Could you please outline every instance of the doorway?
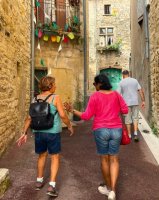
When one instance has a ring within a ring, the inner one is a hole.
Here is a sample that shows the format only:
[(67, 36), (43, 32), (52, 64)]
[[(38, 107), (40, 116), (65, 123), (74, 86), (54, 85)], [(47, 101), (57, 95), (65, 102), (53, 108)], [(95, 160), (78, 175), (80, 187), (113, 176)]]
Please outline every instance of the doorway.
[(107, 75), (107, 78), (108, 76), (110, 82), (112, 86), (112, 90), (116, 90), (118, 87), (118, 85), (122, 78), (122, 71), (121, 69), (113, 68), (108, 68), (100, 70), (100, 73), (102, 73), (106, 75)]
[(35, 69), (34, 84), (34, 96), (38, 95), (40, 93), (38, 85), (41, 78), (47, 75), (48, 71), (47, 68), (41, 68), (43, 69), (39, 68), (41, 69)]

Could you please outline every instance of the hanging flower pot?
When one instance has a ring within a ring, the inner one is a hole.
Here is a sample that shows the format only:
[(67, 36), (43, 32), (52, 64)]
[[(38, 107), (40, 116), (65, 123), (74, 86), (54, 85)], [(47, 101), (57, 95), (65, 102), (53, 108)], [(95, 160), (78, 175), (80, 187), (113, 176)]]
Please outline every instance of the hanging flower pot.
[(38, 33), (38, 38), (41, 38), (43, 34), (42, 30), (39, 30)]
[(44, 35), (43, 38), (44, 41), (48, 41), (49, 38), (48, 35)]
[(35, 29), (35, 36), (38, 37), (38, 33), (39, 33), (38, 29)]
[(52, 42), (56, 42), (57, 40), (56, 36), (51, 36), (51, 40)]
[(68, 37), (65, 36), (63, 40), (64, 43), (68, 43), (69, 40)]
[(74, 40), (74, 34), (71, 32), (66, 35), (72, 40), (73, 38)]
[(56, 38), (57, 43), (59, 43), (61, 39), (60, 35), (59, 37), (58, 35)]

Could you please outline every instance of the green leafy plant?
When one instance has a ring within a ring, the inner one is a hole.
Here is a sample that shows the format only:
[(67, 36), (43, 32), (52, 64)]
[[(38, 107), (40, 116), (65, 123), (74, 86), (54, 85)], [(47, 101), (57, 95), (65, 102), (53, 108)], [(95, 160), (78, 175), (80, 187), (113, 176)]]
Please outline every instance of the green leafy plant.
[(120, 39), (118, 39), (117, 42), (114, 43), (110, 45), (108, 45), (104, 47), (99, 47), (98, 45), (97, 50), (101, 51), (101, 53), (104, 51), (115, 51), (119, 52), (121, 48), (122, 44), (122, 40)]
[(154, 135), (159, 136), (158, 131), (157, 124), (155, 122), (151, 122), (151, 125), (150, 126)]
[(119, 51), (120, 50), (122, 41), (120, 40), (117, 41), (117, 42), (111, 45), (106, 46), (106, 50), (110, 50)]

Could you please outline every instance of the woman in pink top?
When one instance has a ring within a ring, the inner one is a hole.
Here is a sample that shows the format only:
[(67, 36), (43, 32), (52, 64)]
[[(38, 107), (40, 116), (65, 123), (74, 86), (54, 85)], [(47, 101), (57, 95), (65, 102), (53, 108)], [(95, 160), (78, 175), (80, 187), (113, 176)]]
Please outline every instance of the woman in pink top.
[(122, 133), (122, 122), (119, 114), (128, 114), (128, 108), (124, 100), (120, 94), (115, 91), (110, 90), (112, 87), (110, 83), (108, 78), (104, 74), (100, 74), (95, 77), (94, 81), (94, 85), (97, 91), (92, 94), (90, 98), (86, 109), (83, 113), (74, 109), (67, 104), (65, 104), (66, 110), (71, 112), (77, 116), (84, 120), (88, 120), (94, 117), (93, 124), (93, 128), (94, 136), (97, 148), (97, 151), (101, 158), (101, 167), (102, 173), (106, 184), (101, 184), (98, 188), (99, 192), (105, 195), (107, 195), (109, 200), (115, 200), (116, 198), (115, 189), (118, 176), (119, 172), (119, 163), (118, 156), (121, 139)]

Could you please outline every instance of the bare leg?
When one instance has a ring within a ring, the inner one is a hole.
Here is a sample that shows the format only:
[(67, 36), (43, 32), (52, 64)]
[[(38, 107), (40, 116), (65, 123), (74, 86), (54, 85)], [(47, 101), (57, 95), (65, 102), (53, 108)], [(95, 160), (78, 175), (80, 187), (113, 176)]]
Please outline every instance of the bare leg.
[(101, 170), (106, 184), (109, 189), (111, 185), (110, 176), (110, 171), (109, 160), (109, 156), (108, 155), (105, 155), (101, 156)]
[(119, 160), (117, 155), (113, 156), (110, 155), (109, 157), (110, 161), (110, 170), (111, 184), (111, 190), (115, 191), (115, 189), (119, 173)]
[(128, 135), (131, 136), (131, 124), (126, 124), (127, 130), (128, 131)]
[(37, 164), (37, 168), (38, 168), (37, 172), (37, 176), (38, 178), (42, 178), (44, 175), (44, 170), (47, 156), (47, 152), (43, 152), (45, 153), (39, 154), (39, 156)]
[(134, 121), (133, 124), (134, 128), (134, 132), (137, 132), (138, 130), (138, 121)]
[(53, 154), (55, 155), (51, 155), (51, 173), (50, 182), (56, 182), (56, 177), (58, 172), (60, 161), (60, 154)]

